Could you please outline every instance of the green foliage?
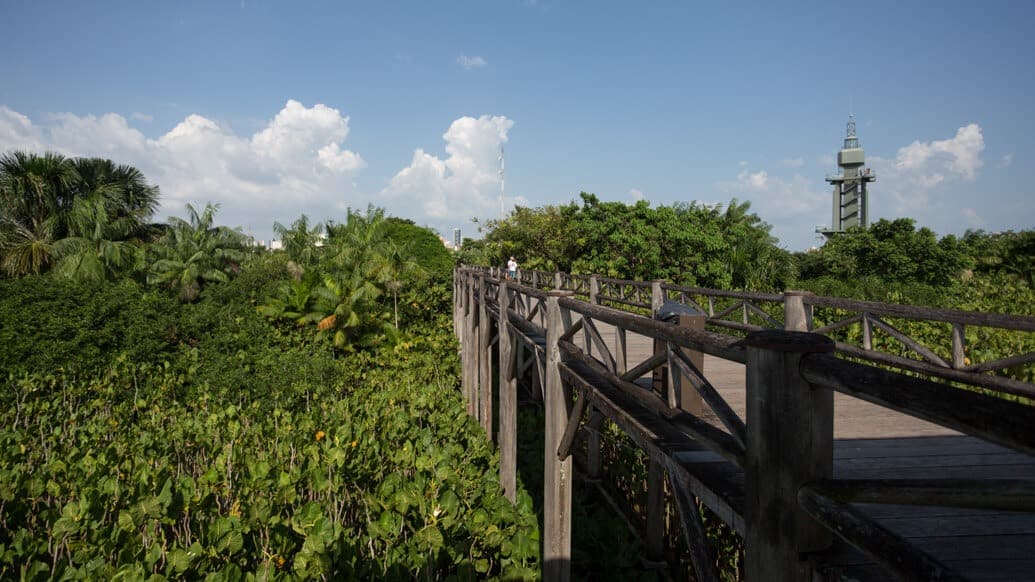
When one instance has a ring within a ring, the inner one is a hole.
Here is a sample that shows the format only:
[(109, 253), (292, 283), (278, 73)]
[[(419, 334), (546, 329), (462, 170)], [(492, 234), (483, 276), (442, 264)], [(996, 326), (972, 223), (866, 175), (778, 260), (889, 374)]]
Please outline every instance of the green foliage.
[(867, 229), (857, 229), (834, 237), (818, 250), (806, 254), (801, 261), (801, 278), (809, 279), (827, 276), (844, 281), (850, 281), (859, 277), (877, 277), (886, 282), (907, 284), (916, 283), (934, 286), (946, 286), (952, 284), (971, 263), (964, 245), (953, 235), (938, 239), (933, 231), (925, 227), (917, 229), (913, 219), (900, 218), (892, 221), (881, 219)]
[[(411, 331), (394, 349), (337, 357), (322, 343), (297, 343), (295, 335), (278, 333), (248, 305), (249, 293), (235, 282), (206, 289), (199, 302), (184, 305), (128, 281), (88, 286), (45, 278), (2, 281), (3, 332), (44, 353), (67, 353), (83, 344), (63, 341), (56, 329), (97, 318), (104, 324), (90, 339), (123, 329), (135, 332), (71, 360), (63, 371), (51, 366), (55, 360), (35, 360), (0, 381), (0, 578), (258, 578), (287, 580), (401, 578), (534, 578), (539, 560), (538, 528), (529, 497), (522, 493), (516, 508), (503, 497), (495, 475), (499, 462), (479, 426), (466, 416), (456, 385), (458, 366), (455, 343), (444, 325)], [(54, 334), (31, 334), (27, 326), (34, 318), (54, 323)], [(258, 274), (284, 266), (273, 259), (255, 263)], [(75, 296), (97, 296), (96, 304), (76, 308)], [(150, 359), (134, 349), (147, 342), (156, 348)], [(21, 310), (17, 329), (8, 327), (8, 314)]]
[(150, 247), (155, 259), (151, 264), (147, 282), (173, 290), (181, 301), (188, 302), (195, 300), (204, 284), (214, 282), (227, 282), (233, 272), (237, 272), (245, 258), (244, 237), (240, 232), (221, 226), (214, 226), (214, 218), (218, 205), (207, 204), (200, 214), (192, 205), (187, 204), (189, 222), (177, 217), (172, 218), (170, 227), (158, 242)]
[(0, 281), (0, 368), (6, 371), (27, 370), (55, 371), (62, 370), (92, 371), (108, 365), (108, 359), (120, 353), (135, 362), (156, 364), (175, 354), (182, 339), (181, 324), (174, 304), (164, 296), (150, 292), (131, 280), (124, 279), (114, 283), (83, 283), (46, 275)]
[(979, 231), (967, 231), (961, 241), (974, 261), (974, 271), (978, 273), (1000, 273), (1024, 282), (1030, 287), (1035, 287), (1035, 230), (1016, 232), (1009, 231), (1001, 233), (989, 234)]
[(37, 154), (15, 152), (0, 157), (0, 266), (7, 275), (14, 277), (45, 272), (56, 265), (63, 276), (84, 280), (108, 278), (139, 267), (139, 244), (150, 235), (149, 221), (158, 203), (158, 188), (149, 184), (137, 169), (96, 158), (69, 158), (53, 153)]
[[(308, 266), (293, 263), (287, 264), (294, 280), (282, 282), (258, 309), (259, 313), (292, 326), (315, 326), (318, 338), (327, 340), (340, 351), (352, 351), (384, 345), (394, 345), (399, 339), (400, 317), (421, 315), (422, 305), (438, 309), (448, 304), (443, 298), (447, 273), (443, 260), (448, 260), (448, 254), (434, 234), (407, 221), (385, 218), (383, 210), (370, 207), (365, 214), (352, 212), (344, 224), (329, 223), (319, 262)], [(301, 240), (314, 232), (303, 217), (290, 230), (296, 234), (293, 259), (308, 256)], [(435, 270), (430, 281), (424, 263)], [(429, 247), (429, 236), (439, 248)], [(306, 238), (314, 246), (315, 237)], [(390, 311), (386, 300), (391, 297)], [(404, 302), (400, 311), (400, 296)]]
[(316, 223), (310, 227), (308, 217), (303, 214), (288, 227), (274, 221), (273, 230), (281, 239), (284, 250), (291, 260), (304, 267), (314, 264), (319, 258), (320, 244), (323, 240), (324, 230), (322, 223)]
[(414, 261), (430, 276), (438, 280), (445, 280), (451, 276), (454, 263), (453, 257), (434, 231), (426, 227), (418, 226), (409, 220), (389, 216), (385, 221), (385, 236), (407, 251)]
[(646, 200), (630, 205), (618, 202), (601, 202), (595, 195), (582, 193), (582, 203), (531, 209), (518, 207), (505, 219), (488, 223), (484, 242), (465, 251), (464, 260), (471, 260), (473, 253), (481, 252), (487, 264), (502, 264), (506, 257), (515, 256), (523, 268), (599, 274), (611, 277), (640, 280), (663, 279), (679, 283), (727, 289), (734, 288), (765, 290), (783, 287), (794, 275), (794, 264), (788, 252), (776, 247), (768, 225), (749, 212), (749, 203), (738, 203), (735, 198), (725, 210), (695, 203), (652, 208)]

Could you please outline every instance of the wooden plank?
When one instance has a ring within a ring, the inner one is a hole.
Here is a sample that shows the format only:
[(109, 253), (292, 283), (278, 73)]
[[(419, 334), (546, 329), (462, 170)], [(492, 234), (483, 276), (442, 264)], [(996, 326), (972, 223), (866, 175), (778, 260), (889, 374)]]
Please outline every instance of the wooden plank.
[(675, 478), (669, 475), (669, 484), (673, 498), (676, 504), (683, 532), (691, 558), (691, 562), (697, 582), (716, 582), (720, 580), (716, 567), (712, 549), (698, 508), (691, 496)]
[(806, 305), (872, 313), (883, 316), (966, 324), (1024, 331), (1035, 331), (1035, 317), (1029, 316), (974, 312), (909, 305), (899, 305), (851, 299), (816, 296), (809, 296), (804, 301)]
[(929, 506), (933, 505), (1015, 511), (1035, 511), (1035, 481), (1013, 480), (944, 479), (934, 476), (926, 479), (863, 479), (849, 480), (841, 479), (809, 484), (816, 492), (841, 503), (870, 503)]
[[(913, 580), (939, 580), (964, 582), (966, 579), (925, 552), (921, 551), (900, 536), (866, 516), (848, 504), (837, 503), (822, 496), (807, 486), (798, 490), (797, 499), (807, 513), (853, 546), (864, 549), (868, 555), (902, 579)], [(787, 577), (780, 579), (791, 580), (795, 578)]]
[(829, 388), (975, 436), (1031, 454), (1035, 454), (1035, 408), (921, 379), (911, 377), (840, 359), (828, 354), (812, 354), (801, 361), (801, 375), (812, 384)]

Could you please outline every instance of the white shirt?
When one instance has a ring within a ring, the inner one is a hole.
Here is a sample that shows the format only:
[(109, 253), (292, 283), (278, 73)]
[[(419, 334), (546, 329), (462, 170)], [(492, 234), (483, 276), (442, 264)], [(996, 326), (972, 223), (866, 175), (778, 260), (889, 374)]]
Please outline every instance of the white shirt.
[(516, 271), (518, 265), (516, 261), (512, 259), (507, 262), (507, 267), (509, 271)]

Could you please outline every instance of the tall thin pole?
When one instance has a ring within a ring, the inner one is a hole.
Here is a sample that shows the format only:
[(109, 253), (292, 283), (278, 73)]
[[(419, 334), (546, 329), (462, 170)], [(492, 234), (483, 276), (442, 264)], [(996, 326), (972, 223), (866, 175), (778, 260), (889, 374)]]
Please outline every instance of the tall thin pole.
[(499, 194), (500, 219), (503, 219), (504, 215), (505, 184), (505, 169), (504, 148), (501, 144), (500, 148), (499, 159), (500, 196)]

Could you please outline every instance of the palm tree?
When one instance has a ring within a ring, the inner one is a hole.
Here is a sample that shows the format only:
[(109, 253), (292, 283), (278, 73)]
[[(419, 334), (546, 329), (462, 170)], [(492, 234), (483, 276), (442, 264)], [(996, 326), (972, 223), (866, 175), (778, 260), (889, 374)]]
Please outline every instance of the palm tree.
[(222, 226), (214, 226), (214, 218), (218, 205), (207, 204), (201, 213), (188, 203), (188, 221), (175, 217), (170, 220), (169, 230), (153, 248), (158, 258), (152, 263), (148, 279), (150, 283), (161, 285), (176, 291), (180, 300), (186, 302), (194, 301), (205, 282), (228, 282), (230, 274), (237, 271), (244, 258), (244, 234)]
[(112, 220), (126, 219), (131, 229), (130, 234), (137, 234), (144, 229), (158, 206), (159, 188), (147, 183), (146, 179), (140, 171), (128, 165), (117, 165), (110, 160), (98, 158), (77, 158), (71, 161), (79, 177), (75, 183), (80, 197), (96, 196), (103, 199), (106, 212)]
[(77, 177), (75, 169), (70, 160), (58, 154), (48, 152), (42, 155), (15, 152), (0, 156), (0, 255), (4, 270), (10, 277), (44, 272), (54, 263), (53, 244), (65, 235), (65, 214), (70, 210), (72, 198), (70, 191)]
[[(56, 265), (59, 257), (55, 254), (60, 249), (66, 255), (79, 255), (85, 237), (93, 239), (95, 247), (102, 239), (113, 242), (133, 241), (148, 235), (148, 222), (157, 206), (159, 189), (147, 183), (142, 173), (134, 168), (98, 158), (68, 158), (56, 153), (37, 154), (22, 152), (0, 155), (0, 262), (9, 276), (41, 273)], [(104, 270), (122, 261), (122, 251), (112, 254), (113, 247), (108, 247)], [(92, 272), (87, 278), (95, 278), (99, 271), (74, 269), (81, 273)], [(68, 236), (79, 240), (58, 244)]]
[(127, 215), (112, 219), (108, 214), (107, 201), (97, 193), (89, 198), (81, 198), (76, 201), (69, 218), (70, 235), (54, 244), (54, 254), (58, 259), (54, 272), (63, 277), (87, 281), (98, 281), (113, 278), (120, 273), (141, 266), (144, 248), (135, 241), (129, 240), (130, 233), (137, 225), (136, 221)]
[(389, 239), (384, 241), (380, 248), (376, 249), (374, 258), (376, 266), (377, 280), (384, 285), (393, 295), (394, 323), (395, 327), (399, 328), (398, 305), (398, 294), (406, 280), (423, 276), (424, 271), (413, 257), (408, 253), (406, 248)]
[(273, 230), (280, 237), (285, 251), (292, 260), (304, 267), (312, 265), (318, 257), (318, 252), (323, 236), (324, 229), (322, 223), (317, 223), (310, 228), (308, 216), (302, 214), (299, 219), (295, 220), (289, 228), (278, 222), (274, 222)]
[(344, 350), (373, 345), (382, 339), (392, 340), (395, 331), (389, 324), (380, 322), (374, 316), (373, 305), (382, 292), (371, 280), (364, 278), (357, 270), (351, 273), (338, 276), (325, 275), (322, 285), (314, 289), (311, 310), (302, 320), (315, 323), (320, 335), (329, 338), (335, 347)]

